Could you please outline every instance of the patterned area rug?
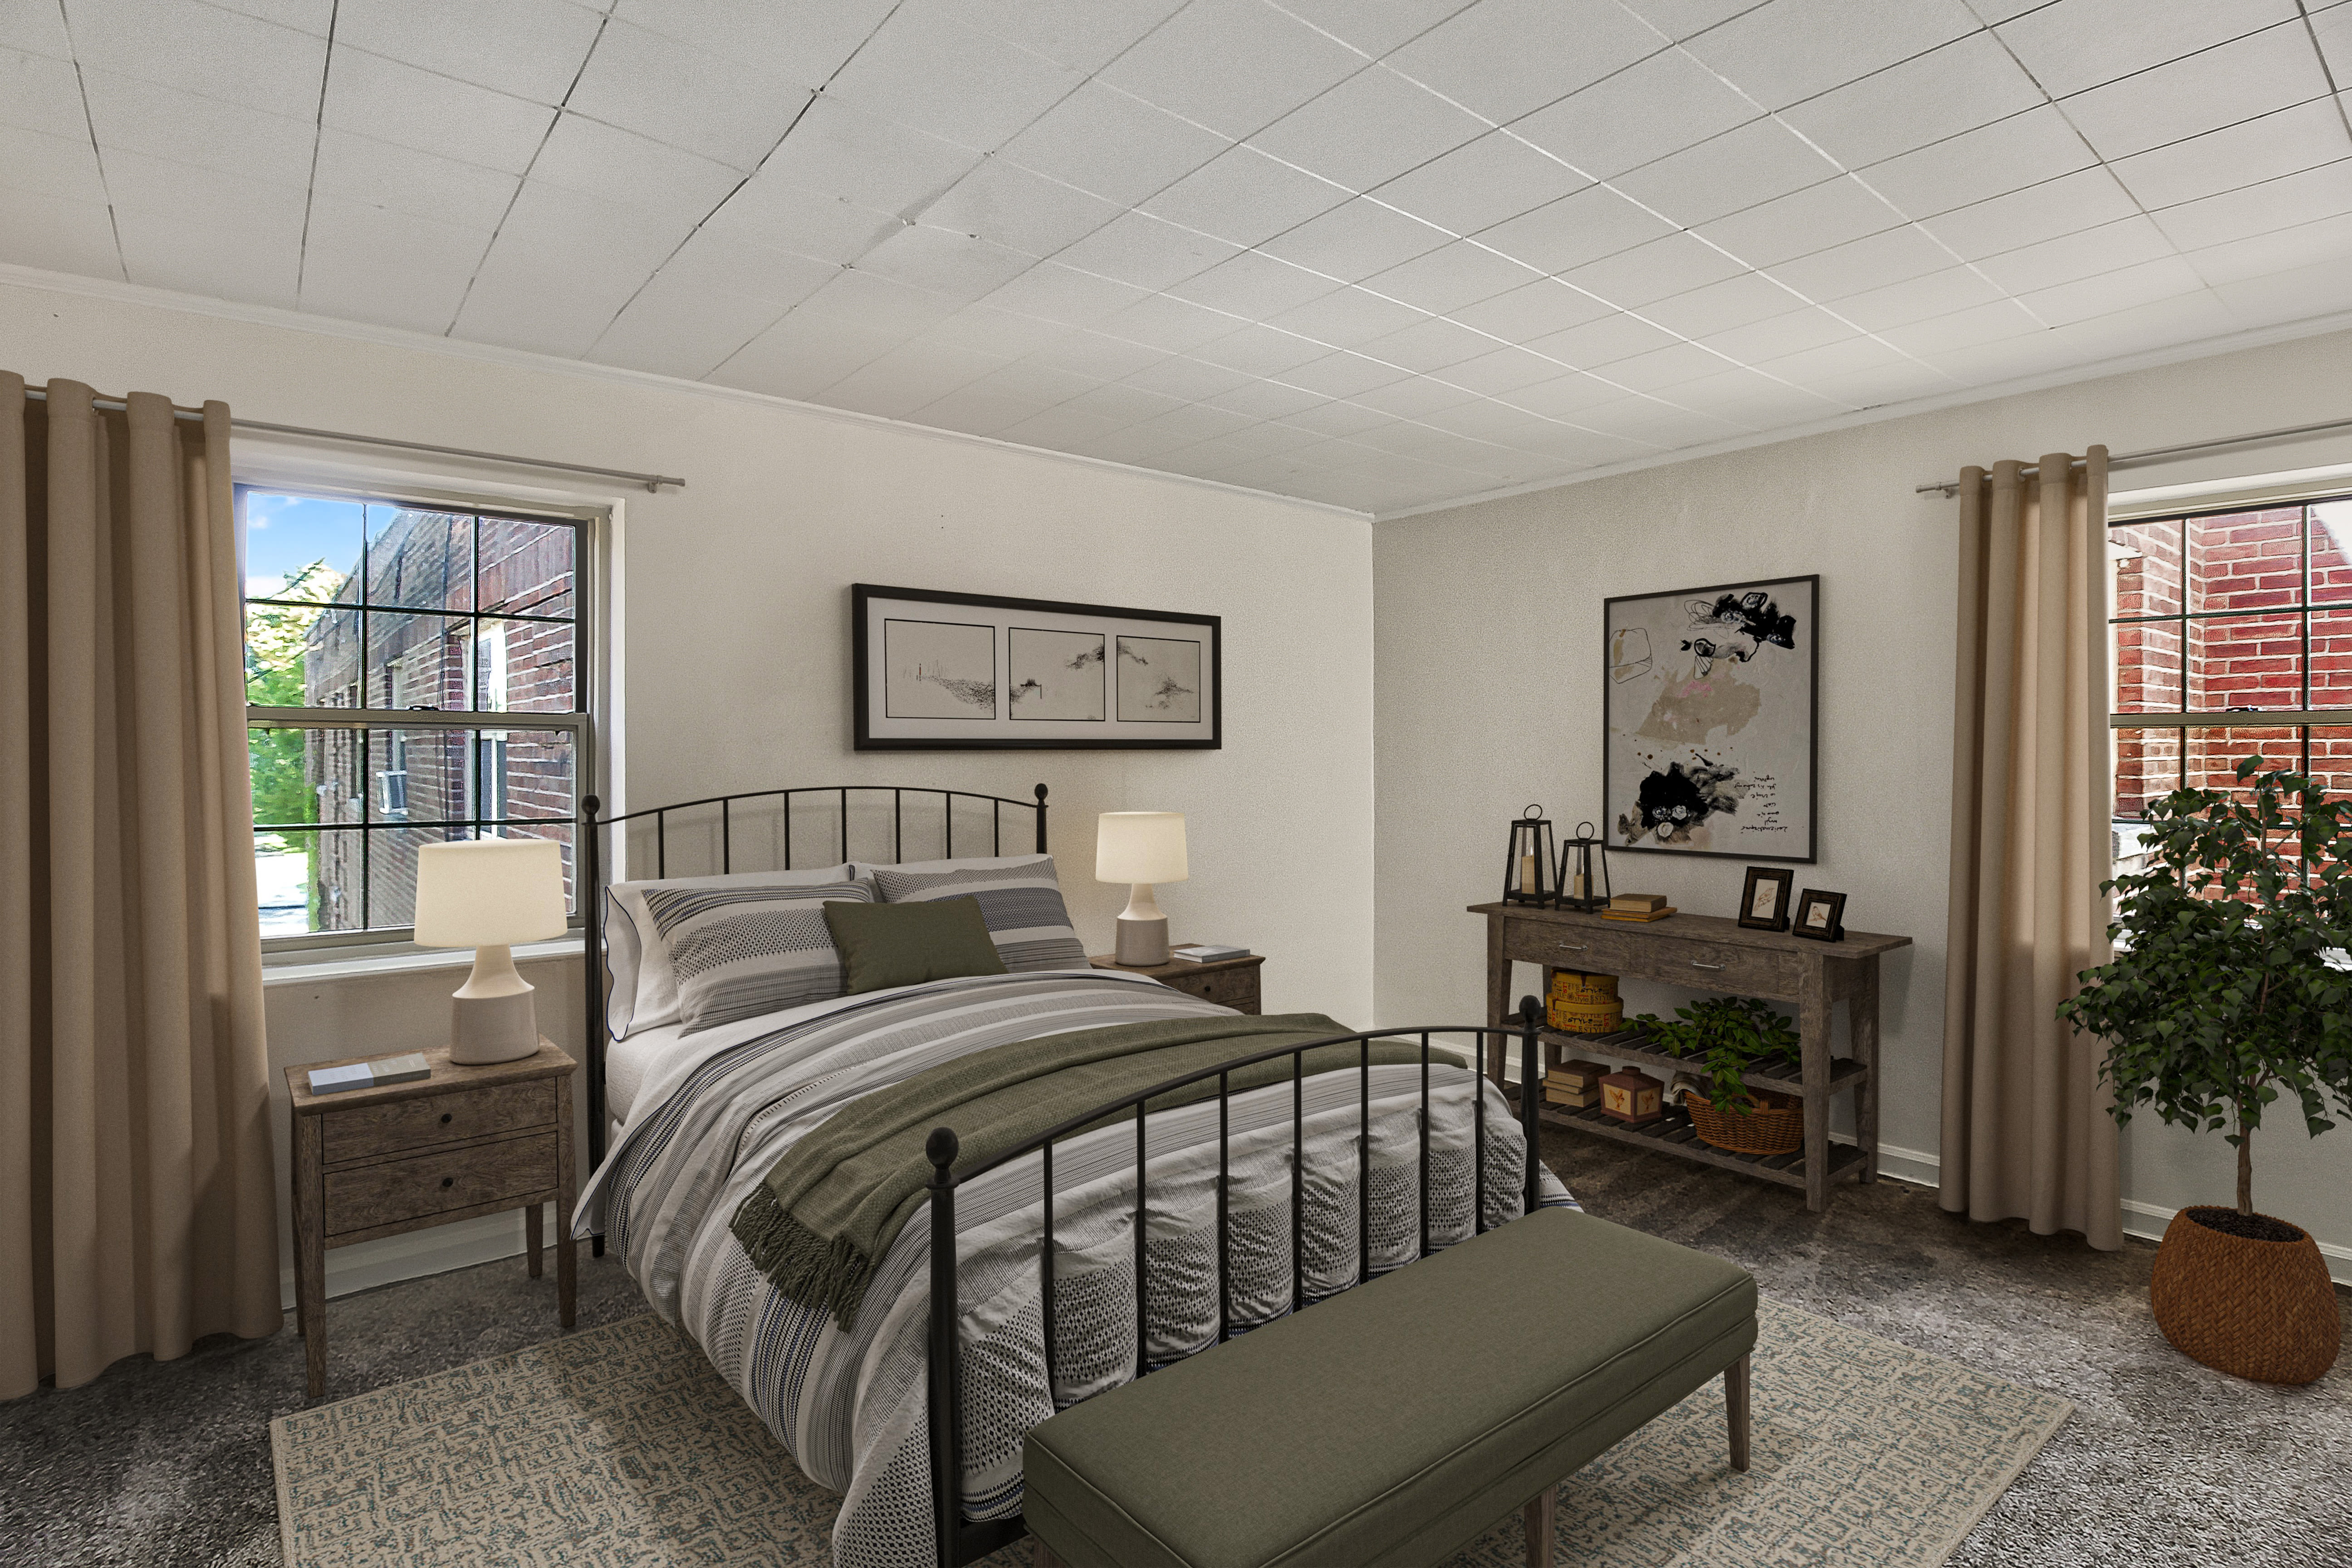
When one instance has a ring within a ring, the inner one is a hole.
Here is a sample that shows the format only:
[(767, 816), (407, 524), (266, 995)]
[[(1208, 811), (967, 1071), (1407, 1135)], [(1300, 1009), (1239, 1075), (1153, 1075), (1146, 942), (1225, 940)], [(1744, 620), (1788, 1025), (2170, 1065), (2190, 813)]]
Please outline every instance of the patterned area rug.
[[(272, 1426), (281, 1532), (289, 1568), (499, 1564), (826, 1564), (837, 1498), (806, 1480), (690, 1344), (648, 1315), (277, 1420)], [(1728, 1471), (1719, 1379), (1570, 1479), (1559, 1497), (1559, 1548), (1564, 1562), (1610, 1568), (1774, 1568), (1801, 1564), (1927, 1568), (1941, 1563), (2068, 1415), (2071, 1404), (1766, 1300), (1754, 1370), (1754, 1453), (1749, 1473)], [(1524, 1562), (1524, 1539), (1515, 1515), (1460, 1554), (1447, 1568), (1515, 1568)], [(1028, 1563), (1026, 1543), (988, 1559), (989, 1568)]]

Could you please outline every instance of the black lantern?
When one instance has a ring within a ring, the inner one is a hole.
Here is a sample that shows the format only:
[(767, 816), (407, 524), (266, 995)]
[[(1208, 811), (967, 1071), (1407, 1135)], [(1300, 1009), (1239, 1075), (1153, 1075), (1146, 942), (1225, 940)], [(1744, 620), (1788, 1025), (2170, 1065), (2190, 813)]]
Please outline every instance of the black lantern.
[[(1559, 906), (1586, 913), (1606, 909), (1611, 893), (1604, 843), (1591, 822), (1580, 822), (1576, 837), (1560, 845), (1556, 889)], [(1596, 885), (1596, 858), (1599, 879)]]
[(1557, 901), (1559, 889), (1554, 879), (1557, 850), (1551, 823), (1542, 816), (1540, 805), (1530, 805), (1524, 816), (1512, 822), (1503, 901), (1546, 907)]

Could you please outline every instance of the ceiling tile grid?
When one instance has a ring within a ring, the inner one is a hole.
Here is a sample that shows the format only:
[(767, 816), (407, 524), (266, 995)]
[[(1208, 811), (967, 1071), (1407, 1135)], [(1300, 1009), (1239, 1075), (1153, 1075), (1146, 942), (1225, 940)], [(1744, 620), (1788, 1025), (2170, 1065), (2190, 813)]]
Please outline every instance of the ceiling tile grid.
[(1956, 392), (2352, 310), (2352, 5), (2273, 0), (58, 0), (0, 6), (0, 260), (411, 330), (749, 390), (1360, 509), (1391, 512)]

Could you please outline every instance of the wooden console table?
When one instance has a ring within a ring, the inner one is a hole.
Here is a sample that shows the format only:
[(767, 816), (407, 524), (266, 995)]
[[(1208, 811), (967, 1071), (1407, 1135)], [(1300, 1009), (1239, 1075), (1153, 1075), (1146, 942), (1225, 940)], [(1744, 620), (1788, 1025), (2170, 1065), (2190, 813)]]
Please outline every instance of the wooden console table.
[[(1543, 1121), (1681, 1155), (1803, 1189), (1809, 1209), (1825, 1208), (1831, 1183), (1848, 1177), (1874, 1182), (1877, 1167), (1879, 957), (1911, 943), (1909, 937), (1851, 931), (1834, 944), (1743, 928), (1731, 919), (1682, 914), (1651, 923), (1609, 921), (1598, 914), (1506, 903), (1468, 906), (1487, 920), (1487, 1021), (1490, 1026), (1512, 1026), (1511, 964), (1517, 961), (1541, 966), (1546, 995), (1555, 969), (1574, 969), (1797, 1004), (1801, 1045), (1801, 1074), (1794, 1079), (1750, 1070), (1744, 1078), (1751, 1085), (1802, 1098), (1805, 1143), (1800, 1153), (1775, 1156), (1737, 1155), (1700, 1142), (1679, 1106), (1661, 1121), (1636, 1129), (1607, 1118), (1596, 1108), (1581, 1110), (1542, 1106)], [(1646, 1048), (1647, 1036), (1637, 1027), (1601, 1037), (1540, 1031), (1546, 1068), (1577, 1054), (1704, 1076), (1704, 1062)], [(1854, 1093), (1855, 1147), (1831, 1146), (1827, 1132), (1832, 1095), (1849, 1089)], [(1833, 1059), (1831, 1053), (1832, 1006), (1845, 1002), (1854, 1056)], [(1503, 1083), (1504, 1047), (1493, 1044), (1487, 1070)]]

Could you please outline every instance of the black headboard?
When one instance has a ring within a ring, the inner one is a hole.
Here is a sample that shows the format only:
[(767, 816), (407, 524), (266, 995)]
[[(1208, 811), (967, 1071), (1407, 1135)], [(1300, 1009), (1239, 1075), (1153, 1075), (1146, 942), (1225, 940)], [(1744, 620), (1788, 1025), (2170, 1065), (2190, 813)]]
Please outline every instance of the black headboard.
[[(1034, 787), (1034, 800), (1021, 800), (927, 786), (799, 786), (711, 796), (601, 817), (599, 796), (587, 795), (582, 802), (579, 900), (585, 924), (586, 1064), (591, 1168), (600, 1165), (606, 1151), (605, 1053), (610, 1042), (604, 981), (603, 915), (607, 863), (605, 831), (618, 825), (650, 818), (654, 877), (667, 877), (674, 817), (693, 814), (692, 825), (708, 838), (715, 806), (719, 873), (731, 873), (738, 808), (749, 802), (781, 802), (782, 870), (793, 868), (792, 814), (795, 798), (824, 799), (839, 816), (836, 861), (850, 861), (852, 799), (879, 808), (878, 795), (889, 795), (889, 853), (857, 857), (872, 863), (897, 863), (904, 858), (909, 797), (917, 797), (918, 826), (928, 823), (930, 806), (919, 797), (938, 797), (943, 858), (957, 852), (957, 802), (988, 806), (986, 838), (990, 856), (1005, 853), (1007, 809), (1013, 812), (1015, 854), (1024, 836), (1019, 813), (1034, 814), (1034, 852), (1047, 853), (1047, 786), (1041, 783)], [(963, 840), (966, 854), (980, 853), (973, 842), (980, 833), (976, 810), (968, 810)]]

